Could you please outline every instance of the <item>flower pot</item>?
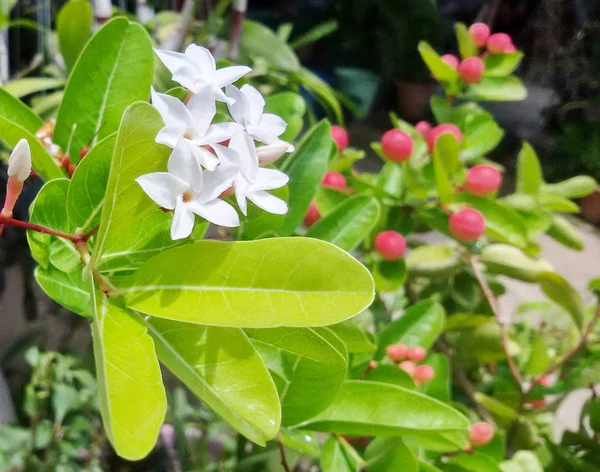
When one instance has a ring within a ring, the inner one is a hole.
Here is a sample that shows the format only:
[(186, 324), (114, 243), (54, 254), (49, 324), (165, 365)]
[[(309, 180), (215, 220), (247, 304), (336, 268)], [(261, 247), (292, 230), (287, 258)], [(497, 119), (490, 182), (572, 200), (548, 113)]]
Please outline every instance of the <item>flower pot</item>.
[(600, 223), (600, 191), (595, 191), (595, 192), (581, 199), (580, 204), (582, 215), (586, 220), (594, 224), (599, 225)]
[(418, 83), (396, 80), (397, 96), (396, 108), (401, 118), (414, 122), (428, 118), (429, 102), (430, 98), (439, 85), (432, 83)]

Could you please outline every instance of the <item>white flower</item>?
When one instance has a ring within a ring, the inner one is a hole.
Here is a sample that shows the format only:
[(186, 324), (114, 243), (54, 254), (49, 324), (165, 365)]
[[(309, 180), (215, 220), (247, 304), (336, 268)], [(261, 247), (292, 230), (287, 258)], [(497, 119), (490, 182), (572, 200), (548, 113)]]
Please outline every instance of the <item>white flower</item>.
[(176, 98), (165, 94), (158, 93), (152, 88), (151, 93), (153, 106), (160, 112), (166, 126), (160, 130), (156, 138), (157, 143), (166, 145), (174, 149), (178, 149), (188, 156), (192, 155), (207, 169), (212, 170), (217, 166), (218, 160), (212, 153), (202, 147), (225, 141), (244, 128), (236, 123), (219, 123), (210, 125), (216, 113), (215, 103), (210, 94), (205, 91), (195, 94), (186, 105)]
[(230, 181), (217, 181), (213, 178), (206, 178), (208, 172), (203, 172), (197, 161), (184, 153), (180, 148), (176, 148), (171, 155), (168, 162), (168, 172), (159, 172), (142, 175), (136, 179), (138, 183), (151, 199), (163, 208), (175, 211), (171, 228), (171, 236), (174, 240), (186, 238), (190, 235), (193, 229), (195, 214), (214, 224), (223, 226), (232, 227), (239, 225), (239, 218), (234, 208), (226, 202), (218, 198), (221, 192), (230, 185)]
[(31, 154), (29, 145), (27, 140), (23, 138), (17, 144), (14, 148), (8, 160), (8, 176), (14, 178), (20, 182), (24, 182), (28, 178), (31, 173), (32, 167)]
[(280, 141), (278, 143), (261, 146), (256, 148), (259, 164), (261, 166), (266, 166), (271, 164), (276, 161), (287, 152), (290, 146), (288, 142)]
[(154, 50), (160, 59), (173, 75), (173, 80), (194, 93), (198, 93), (204, 90), (209, 90), (213, 98), (219, 101), (227, 101), (227, 98), (221, 89), (233, 83), (252, 70), (246, 66), (235, 66), (227, 67), (217, 70), (214, 58), (208, 49), (191, 43), (186, 49), (184, 54), (166, 50)]
[(239, 89), (232, 85), (226, 87), (227, 97), (233, 99), (228, 104), (229, 111), (236, 122), (244, 126), (247, 133), (254, 139), (267, 145), (284, 143), (287, 144), (287, 152), (291, 152), (295, 149), (293, 146), (280, 140), (279, 137), (285, 130), (287, 126), (286, 122), (280, 117), (274, 114), (264, 113), (265, 102), (260, 92), (250, 85), (244, 85)]
[(285, 186), (289, 180), (288, 176), (278, 170), (259, 168), (258, 158), (254, 144), (250, 136), (244, 132), (236, 135), (232, 138), (228, 147), (217, 145), (213, 146), (219, 157), (221, 164), (214, 173), (224, 173), (220, 180), (232, 179), (237, 202), (243, 214), (247, 214), (247, 198), (260, 208), (270, 213), (277, 214), (284, 214), (288, 211), (286, 202), (268, 193), (267, 190), (273, 190)]

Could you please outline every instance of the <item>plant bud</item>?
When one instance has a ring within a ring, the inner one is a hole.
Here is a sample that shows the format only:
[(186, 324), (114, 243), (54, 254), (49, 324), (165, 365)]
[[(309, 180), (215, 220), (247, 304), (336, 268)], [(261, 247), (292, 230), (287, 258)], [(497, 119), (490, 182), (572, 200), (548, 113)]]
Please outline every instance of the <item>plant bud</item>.
[(420, 346), (410, 347), (407, 353), (407, 358), (411, 361), (415, 362), (419, 362), (425, 359), (427, 352), (423, 347)]
[(335, 143), (340, 151), (342, 151), (349, 146), (349, 137), (347, 131), (341, 127), (336, 125), (332, 125), (330, 129), (332, 139)]
[(482, 214), (476, 210), (472, 209), (463, 209), (451, 215), (449, 219), (449, 230), (452, 236), (462, 242), (472, 242), (478, 239), (485, 231), (485, 220)]
[(469, 84), (473, 84), (481, 81), (481, 79), (483, 76), (484, 68), (484, 64), (482, 60), (478, 57), (471, 57), (464, 60), (459, 64), (458, 68), (458, 72), (461, 79), (464, 83)]
[(312, 202), (311, 202), (304, 219), (304, 224), (308, 227), (312, 226), (315, 223), (321, 218), (321, 216), (318, 210), (314, 201)]
[(446, 54), (442, 56), (441, 57), (442, 61), (443, 61), (451, 67), (456, 70), (459, 64), (459, 60), (455, 55), (451, 54)]
[(424, 382), (429, 382), (434, 378), (435, 374), (433, 367), (426, 365), (421, 365), (416, 367), (414, 374), (415, 381)]
[(492, 426), (490, 424), (483, 422), (472, 424), (469, 430), (469, 440), (472, 445), (479, 446), (483, 446), (489, 443), (493, 438), (494, 434)]
[(469, 32), (476, 46), (480, 48), (485, 47), (488, 39), (490, 35), (490, 29), (488, 25), (484, 23), (475, 23), (469, 27)]
[(387, 346), (386, 351), (387, 355), (392, 361), (397, 363), (406, 358), (408, 347), (404, 344), (400, 344), (396, 345), (391, 345)]
[(257, 147), (256, 150), (260, 166), (266, 166), (271, 164), (276, 161), (285, 154), (290, 146), (287, 142), (280, 141), (280, 142), (273, 144)]
[(402, 361), (399, 365), (399, 368), (403, 370), (408, 373), (411, 377), (414, 375), (416, 369), (416, 365), (412, 361), (404, 360), (406, 361)]
[(32, 168), (30, 148), (26, 139), (21, 139), (14, 148), (8, 160), (8, 176), (16, 179), (21, 182), (24, 182), (30, 175)]

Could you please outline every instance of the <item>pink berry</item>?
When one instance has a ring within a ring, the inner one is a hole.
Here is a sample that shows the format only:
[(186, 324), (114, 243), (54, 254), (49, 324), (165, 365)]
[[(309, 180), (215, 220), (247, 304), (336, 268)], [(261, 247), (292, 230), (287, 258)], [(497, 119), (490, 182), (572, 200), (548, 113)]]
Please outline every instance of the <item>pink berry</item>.
[(458, 67), (458, 71), (459, 75), (463, 82), (467, 84), (471, 84), (476, 83), (480, 81), (483, 75), (484, 69), (484, 64), (482, 60), (478, 57), (471, 57), (462, 61)]
[(398, 129), (391, 129), (384, 133), (381, 140), (382, 151), (386, 158), (395, 162), (402, 162), (408, 160), (412, 153), (414, 144), (411, 136)]
[(327, 172), (324, 177), (321, 183), (322, 187), (328, 187), (337, 189), (341, 190), (345, 190), (346, 186), (346, 180), (344, 176), (340, 173), (336, 172)]
[(470, 426), (469, 433), (469, 440), (473, 446), (483, 446), (487, 444), (493, 439), (494, 433), (492, 426), (489, 424), (484, 422), (480, 422), (474, 424)]
[(540, 408), (542, 408), (546, 406), (546, 401), (542, 399), (540, 400), (532, 400), (528, 402), (531, 407), (535, 409)]
[(452, 236), (462, 242), (471, 242), (476, 240), (485, 232), (485, 220), (483, 216), (479, 211), (472, 209), (462, 209), (451, 215), (449, 219), (449, 230)]
[(416, 365), (413, 362), (409, 361), (402, 361), (399, 365), (400, 369), (404, 370), (406, 372), (412, 377), (414, 374), (416, 369)]
[(468, 170), (464, 186), (465, 190), (469, 193), (476, 196), (485, 196), (490, 194), (497, 190), (501, 186), (502, 180), (502, 174), (495, 168), (488, 165), (477, 165)]
[(539, 377), (539, 384), (545, 387), (549, 387), (551, 384), (552, 383), (550, 377), (546, 375)]
[(429, 151), (433, 153), (435, 142), (440, 135), (447, 133), (452, 133), (455, 137), (460, 147), (463, 138), (462, 134), (459, 128), (452, 124), (442, 124), (433, 128), (428, 134), (426, 138), (427, 140)]
[(312, 202), (311, 202), (304, 219), (304, 224), (309, 227), (311, 226), (318, 221), (321, 217), (321, 216), (314, 201)]
[(517, 50), (516, 46), (513, 45), (515, 44), (511, 44), (511, 45), (505, 48), (504, 53), (507, 54), (515, 53)]
[(455, 55), (451, 54), (446, 54), (442, 56), (441, 57), (442, 61), (443, 61), (451, 67), (456, 70), (459, 64), (459, 60)]
[(433, 379), (435, 375), (435, 371), (431, 366), (427, 365), (421, 365), (417, 366), (413, 375), (416, 380), (420, 382), (427, 382)]
[(427, 352), (423, 347), (419, 346), (408, 348), (407, 357), (410, 361), (419, 362), (426, 358)]
[(373, 370), (377, 368), (378, 368), (379, 364), (376, 360), (371, 360), (370, 362), (369, 360), (368, 368), (369, 370)]
[(507, 49), (510, 50), (511, 46), (513, 46), (511, 37), (504, 33), (495, 33), (490, 36), (487, 41), (487, 47), (488, 51), (492, 54), (497, 54), (506, 53)]
[(490, 35), (490, 29), (488, 25), (484, 23), (475, 23), (469, 27), (469, 31), (471, 35), (476, 46), (481, 48), (485, 46)]
[(388, 357), (394, 362), (399, 362), (406, 358), (407, 352), (409, 347), (403, 344), (397, 345), (391, 345), (387, 346), (386, 351)]
[(333, 140), (336, 144), (339, 150), (341, 151), (348, 147), (349, 143), (349, 137), (347, 131), (341, 127), (336, 125), (332, 125), (330, 129), (331, 136)]
[(415, 125), (415, 129), (424, 137), (428, 136), (427, 135), (431, 130), (432, 129), (432, 125), (427, 121), (420, 121)]
[(377, 235), (374, 241), (374, 247), (376, 251), (384, 260), (391, 261), (399, 260), (404, 255), (406, 248), (406, 243), (404, 238), (400, 233), (391, 230), (381, 232)]

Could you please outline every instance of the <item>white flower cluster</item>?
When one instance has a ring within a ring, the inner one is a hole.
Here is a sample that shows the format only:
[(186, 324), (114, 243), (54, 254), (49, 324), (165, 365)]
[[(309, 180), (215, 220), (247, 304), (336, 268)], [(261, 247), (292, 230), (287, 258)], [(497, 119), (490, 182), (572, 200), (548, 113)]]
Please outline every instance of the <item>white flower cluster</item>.
[[(278, 116), (264, 112), (265, 102), (260, 92), (250, 85), (245, 85), (239, 89), (231, 84), (252, 70), (244, 66), (227, 67), (217, 70), (214, 58), (206, 48), (191, 44), (184, 53), (156, 50), (159, 58), (172, 73), (174, 80), (194, 94), (186, 104), (172, 96), (151, 91), (152, 104), (162, 116), (165, 124), (156, 137), (156, 142), (170, 147), (173, 151), (168, 161), (166, 172), (158, 172), (143, 175), (135, 179), (152, 200), (165, 209), (174, 210), (171, 237), (176, 240), (188, 237), (192, 232), (196, 214), (216, 225), (231, 227), (239, 226), (239, 218), (234, 208), (219, 197), (230, 188), (234, 193), (240, 210), (247, 215), (247, 199), (268, 213), (281, 214), (287, 213), (287, 203), (267, 192), (285, 186), (289, 178), (280, 171), (259, 167), (271, 163), (285, 153), (293, 151), (294, 147), (278, 138), (286, 129), (286, 122)], [(217, 112), (216, 101), (225, 102), (235, 122), (213, 123)], [(256, 148), (255, 141), (265, 144)]]

